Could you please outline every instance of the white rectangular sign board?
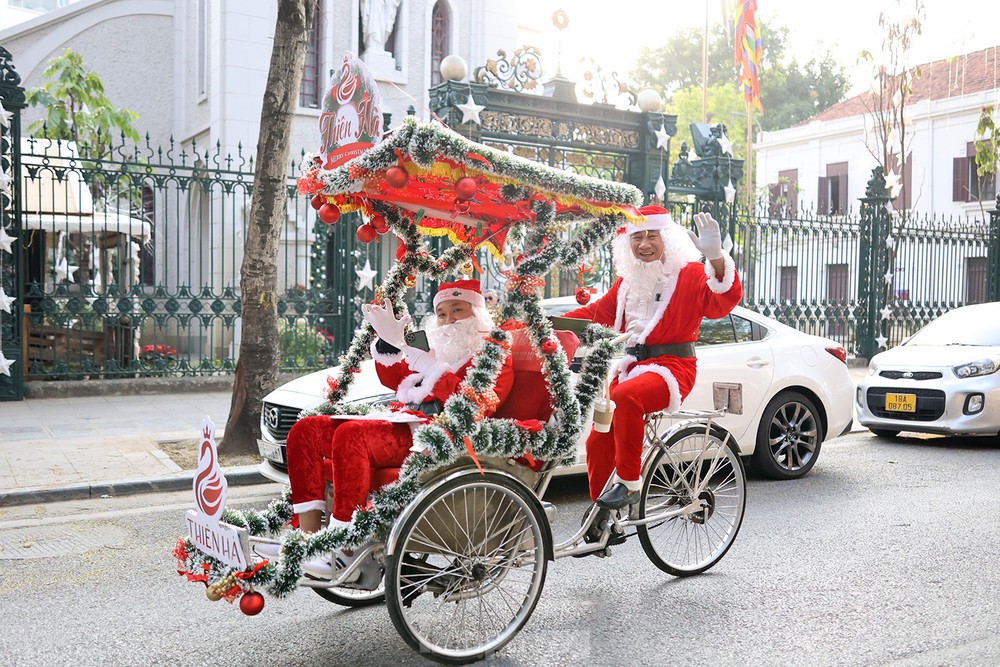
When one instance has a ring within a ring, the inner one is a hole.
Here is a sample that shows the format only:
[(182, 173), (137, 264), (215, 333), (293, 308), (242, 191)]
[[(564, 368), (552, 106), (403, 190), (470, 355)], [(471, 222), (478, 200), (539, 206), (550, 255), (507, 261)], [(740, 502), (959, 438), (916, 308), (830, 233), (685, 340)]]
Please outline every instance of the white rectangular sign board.
[(249, 566), (247, 555), (249, 551), (249, 538), (246, 530), (223, 522), (215, 522), (194, 510), (188, 510), (185, 515), (185, 522), (190, 540), (198, 549), (236, 569), (245, 570)]

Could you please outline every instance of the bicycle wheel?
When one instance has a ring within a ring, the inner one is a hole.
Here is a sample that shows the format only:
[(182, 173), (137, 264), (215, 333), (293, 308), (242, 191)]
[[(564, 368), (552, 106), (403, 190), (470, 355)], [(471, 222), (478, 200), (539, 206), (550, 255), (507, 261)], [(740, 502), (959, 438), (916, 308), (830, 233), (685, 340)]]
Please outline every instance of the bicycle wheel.
[(345, 587), (329, 588), (312, 588), (314, 592), (326, 600), (342, 606), (351, 607), (363, 607), (382, 603), (385, 598), (384, 580), (377, 589), (371, 591), (355, 589)]
[(403, 521), (394, 553), (388, 557), (385, 578), (387, 606), (394, 626), (408, 645), (425, 656), (444, 663), (462, 664), (479, 660), (499, 650), (517, 634), (531, 616), (543, 588), (551, 539), (540, 504), (530, 490), (503, 475), (488, 472), (449, 480), (423, 499)]
[(638, 526), (637, 532), (645, 554), (658, 568), (674, 576), (690, 576), (704, 572), (720, 561), (732, 544), (740, 528), (745, 510), (746, 488), (745, 472), (731, 436), (722, 428), (714, 425), (710, 428), (695, 424), (683, 428), (671, 435), (654, 453), (646, 470), (638, 510), (641, 519), (663, 511), (685, 509), (685, 513), (653, 523)]

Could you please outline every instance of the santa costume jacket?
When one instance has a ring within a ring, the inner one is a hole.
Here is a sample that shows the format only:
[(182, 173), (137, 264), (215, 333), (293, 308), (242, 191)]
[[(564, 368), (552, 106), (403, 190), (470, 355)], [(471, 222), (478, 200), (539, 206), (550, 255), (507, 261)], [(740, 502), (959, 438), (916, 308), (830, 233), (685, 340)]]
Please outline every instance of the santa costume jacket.
[[(644, 329), (630, 345), (640, 344), (650, 346), (697, 341), (700, 324), (703, 318), (718, 318), (729, 314), (742, 297), (742, 289), (732, 258), (727, 255), (723, 257), (725, 271), (720, 280), (709, 262), (704, 264), (697, 261), (682, 263), (666, 273), (658, 300), (658, 307)], [(614, 384), (620, 383), (644, 373), (656, 373), (664, 379), (670, 391), (670, 400), (667, 412), (679, 409), (682, 401), (690, 392), (696, 377), (696, 359), (692, 357), (659, 356), (638, 362), (635, 356), (625, 355), (618, 366)], [(623, 332), (625, 325), (625, 306), (628, 288), (620, 277), (601, 298), (587, 306), (565, 313), (565, 317), (588, 319)]]

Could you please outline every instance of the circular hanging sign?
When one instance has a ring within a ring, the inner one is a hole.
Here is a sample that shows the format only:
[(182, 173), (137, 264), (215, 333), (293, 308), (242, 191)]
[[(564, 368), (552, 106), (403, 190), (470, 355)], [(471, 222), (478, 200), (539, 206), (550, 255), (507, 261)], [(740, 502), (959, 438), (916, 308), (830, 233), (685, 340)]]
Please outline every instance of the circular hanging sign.
[(329, 89), (324, 99), (323, 111), (319, 122), (324, 169), (332, 169), (356, 157), (381, 141), (383, 130), (383, 121), (380, 95), (374, 79), (364, 63), (351, 53), (347, 51), (339, 71), (332, 76)]

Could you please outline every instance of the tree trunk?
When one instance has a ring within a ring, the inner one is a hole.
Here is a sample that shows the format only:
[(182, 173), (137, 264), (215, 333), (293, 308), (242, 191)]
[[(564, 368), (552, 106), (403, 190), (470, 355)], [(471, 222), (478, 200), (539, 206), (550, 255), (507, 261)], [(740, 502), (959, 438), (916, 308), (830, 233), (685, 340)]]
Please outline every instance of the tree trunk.
[(277, 258), (279, 234), (286, 217), (286, 187), (290, 152), (289, 141), (316, 0), (279, 0), (273, 47), (262, 107), (252, 201), (241, 273), (242, 336), (229, 417), (220, 450), (232, 454), (257, 452), (256, 441), (260, 436), (259, 418), (262, 398), (275, 387), (280, 359), (277, 324)]

